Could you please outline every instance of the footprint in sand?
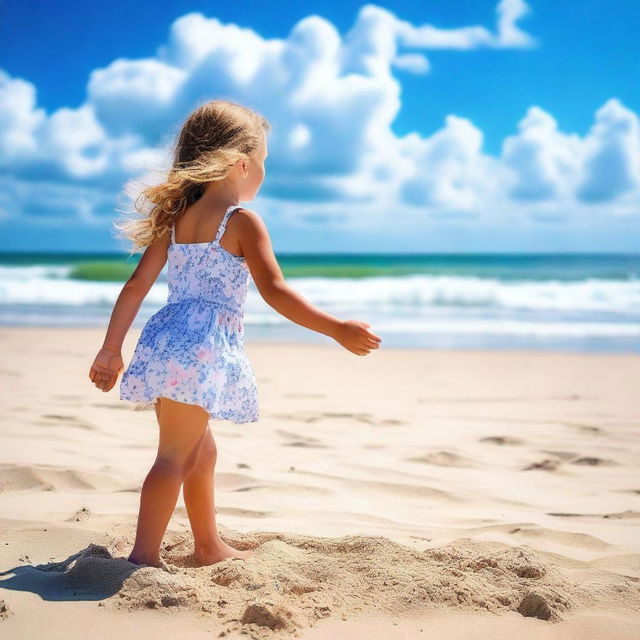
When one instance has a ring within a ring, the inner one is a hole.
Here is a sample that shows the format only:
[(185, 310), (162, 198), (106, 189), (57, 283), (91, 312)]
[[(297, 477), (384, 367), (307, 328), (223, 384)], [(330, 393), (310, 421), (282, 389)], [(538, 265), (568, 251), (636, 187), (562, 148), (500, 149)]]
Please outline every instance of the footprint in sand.
[(276, 434), (291, 441), (284, 443), (284, 446), (289, 446), (309, 448), (329, 448), (328, 445), (321, 444), (318, 439), (307, 436), (303, 436), (295, 433), (283, 430), (276, 430)]
[(422, 456), (412, 457), (405, 459), (409, 461), (429, 464), (437, 466), (450, 467), (471, 467), (476, 466), (472, 461), (464, 457), (454, 453), (446, 451), (438, 451), (428, 453)]
[(273, 416), (279, 419), (300, 421), (309, 423), (327, 419), (342, 418), (355, 420), (358, 422), (380, 426), (381, 425), (395, 425), (406, 424), (404, 421), (396, 419), (388, 419), (376, 420), (370, 413), (362, 412), (319, 412), (317, 413), (306, 413), (280, 414)]
[(640, 512), (631, 510), (625, 510), (627, 511), (617, 513), (605, 514), (602, 517), (606, 519), (635, 519), (640, 518)]
[[(90, 431), (94, 431), (98, 428), (91, 423), (72, 415), (52, 414), (43, 414), (41, 417), (47, 420), (52, 420), (58, 422), (62, 422), (66, 423), (65, 426), (75, 427)], [(43, 425), (47, 425), (50, 423), (39, 420), (34, 424)]]
[(563, 451), (553, 450), (541, 450), (541, 453), (543, 453), (557, 457), (563, 460), (570, 460), (578, 455), (574, 452)]
[(545, 459), (539, 462), (535, 462), (522, 468), (522, 470), (536, 470), (553, 471), (557, 469), (560, 465), (560, 461), (556, 460), (549, 459)]
[(547, 515), (562, 517), (600, 517), (606, 519), (635, 519), (640, 518), (640, 512), (632, 510), (627, 510), (623, 512), (604, 514), (587, 513), (589, 514), (574, 513), (556, 512), (547, 513)]
[(13, 611), (10, 610), (8, 606), (4, 600), (0, 600), (0, 620), (4, 620), (6, 619), (11, 615), (13, 615)]
[(618, 464), (614, 461), (596, 457), (584, 456), (579, 456), (575, 453), (566, 451), (542, 450), (540, 452), (551, 455), (566, 461), (571, 461), (571, 464), (575, 464), (589, 466), (609, 466)]
[(522, 445), (524, 441), (508, 436), (491, 436), (487, 437), (484, 437), (479, 440), (480, 442), (494, 444), (503, 446), (504, 445)]
[(604, 435), (606, 432), (602, 429), (596, 426), (584, 424), (576, 423), (567, 423), (567, 426), (574, 428), (584, 433), (587, 433), (595, 435)]
[(287, 442), (282, 446), (287, 446), (305, 448), (330, 448), (328, 445), (318, 444), (307, 442), (303, 440), (296, 440), (298, 441)]
[(571, 461), (572, 464), (582, 465), (589, 466), (610, 466), (618, 464), (613, 460), (598, 458), (599, 457), (584, 456)]

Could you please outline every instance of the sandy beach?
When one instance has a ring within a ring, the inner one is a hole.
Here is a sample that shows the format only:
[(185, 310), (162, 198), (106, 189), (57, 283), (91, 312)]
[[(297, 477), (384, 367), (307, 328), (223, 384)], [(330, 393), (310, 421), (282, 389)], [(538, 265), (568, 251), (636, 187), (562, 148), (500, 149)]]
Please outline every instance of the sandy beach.
[[(221, 535), (238, 547), (257, 549), (251, 560), (229, 560), (209, 567), (194, 567), (187, 514), (181, 496), (163, 543), (163, 568), (137, 567), (126, 561), (135, 533), (140, 486), (156, 454), (157, 430), (154, 412), (136, 411), (118, 396), (118, 386), (105, 395), (89, 382), (88, 369), (105, 332), (95, 328), (0, 328), (2, 394), (0, 401), (0, 635), (9, 638), (261, 638), (466, 638), (640, 638), (640, 445), (639, 438), (640, 356), (502, 351), (437, 351), (383, 347), (362, 359), (335, 345), (246, 343), (259, 384), (261, 420), (250, 425), (210, 422), (219, 450), (216, 472), (216, 506)], [(124, 358), (127, 364), (140, 331), (132, 330), (125, 343)]]

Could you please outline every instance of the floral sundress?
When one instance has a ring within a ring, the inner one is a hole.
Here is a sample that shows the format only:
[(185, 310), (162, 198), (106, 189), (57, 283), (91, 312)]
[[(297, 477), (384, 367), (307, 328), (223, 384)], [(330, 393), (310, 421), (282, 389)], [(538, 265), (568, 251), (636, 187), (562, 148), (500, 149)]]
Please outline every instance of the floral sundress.
[(245, 258), (231, 253), (219, 244), (229, 218), (239, 205), (231, 205), (225, 213), (213, 241), (201, 243), (175, 243), (175, 225), (172, 226), (167, 258), (168, 270), (168, 302), (149, 318), (142, 330), (131, 360), (120, 381), (120, 399), (135, 402), (135, 410), (153, 410), (156, 398), (163, 397), (203, 407), (212, 419), (241, 423), (256, 422), (259, 418), (257, 381), (244, 346), (244, 309), (250, 274)]

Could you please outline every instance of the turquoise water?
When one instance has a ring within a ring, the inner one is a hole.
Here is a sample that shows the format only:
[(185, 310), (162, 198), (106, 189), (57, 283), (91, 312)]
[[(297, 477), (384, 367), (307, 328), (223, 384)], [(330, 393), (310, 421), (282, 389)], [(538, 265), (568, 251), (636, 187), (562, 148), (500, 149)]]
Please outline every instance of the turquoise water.
[[(347, 254), (297, 255), (276, 255), (287, 282), (314, 305), (340, 318), (367, 320), (386, 346), (446, 348), (520, 348), (631, 352), (640, 351), (640, 255), (569, 254), (507, 255), (455, 255)], [(105, 326), (119, 291), (139, 260), (141, 254), (61, 254), (0, 254), (0, 325), (77, 326)], [(251, 282), (245, 316), (245, 340), (332, 341), (284, 318), (264, 302)], [(166, 301), (166, 267), (143, 303), (133, 326), (139, 326)]]
[[(640, 278), (640, 255), (598, 254), (535, 254), (513, 255), (487, 254), (356, 254), (289, 254), (276, 256), (286, 276), (365, 277), (421, 273), (435, 275), (453, 275), (497, 278), (503, 280), (527, 279), (542, 280), (577, 280), (589, 278), (622, 279)], [(6, 253), (0, 255), (0, 266), (69, 265), (80, 267), (87, 265), (104, 265), (103, 273), (99, 268), (91, 279), (106, 280), (119, 269), (125, 274), (132, 273), (142, 254), (137, 254), (128, 258), (119, 253), (92, 254), (70, 253)], [(126, 279), (124, 275), (115, 281)]]

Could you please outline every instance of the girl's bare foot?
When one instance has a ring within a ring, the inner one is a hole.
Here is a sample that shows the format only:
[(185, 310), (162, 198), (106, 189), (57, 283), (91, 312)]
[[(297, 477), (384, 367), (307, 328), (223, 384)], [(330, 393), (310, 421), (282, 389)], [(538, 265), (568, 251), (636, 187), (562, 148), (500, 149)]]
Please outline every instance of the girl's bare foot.
[(211, 565), (229, 558), (239, 558), (246, 559), (254, 554), (254, 550), (239, 550), (220, 540), (217, 545), (208, 548), (196, 547), (194, 553), (197, 566)]
[(131, 563), (143, 566), (150, 566), (160, 568), (161, 564), (159, 559), (146, 559), (143, 557), (135, 557), (132, 552), (127, 559)]

